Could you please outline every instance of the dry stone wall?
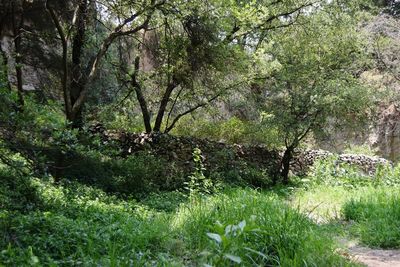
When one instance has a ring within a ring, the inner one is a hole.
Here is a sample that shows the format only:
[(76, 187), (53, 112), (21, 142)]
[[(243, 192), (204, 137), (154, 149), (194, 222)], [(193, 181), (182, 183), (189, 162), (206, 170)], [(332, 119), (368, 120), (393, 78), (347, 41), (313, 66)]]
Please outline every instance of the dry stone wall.
[(269, 150), (265, 147), (259, 146), (228, 145), (224, 143), (211, 141), (206, 139), (199, 139), (188, 137), (176, 137), (164, 134), (154, 134), (150, 135), (144, 134), (131, 134), (125, 133), (119, 135), (118, 139), (123, 148), (123, 154), (128, 155), (137, 153), (140, 151), (149, 151), (154, 154), (163, 157), (169, 162), (188, 171), (193, 169), (193, 160), (192, 156), (193, 150), (197, 147), (202, 151), (203, 159), (206, 169), (212, 171), (222, 169), (226, 170), (233, 169), (239, 169), (244, 166), (250, 166), (264, 170), (270, 176), (276, 176), (279, 169), (279, 160), (280, 156), (278, 151)]
[(292, 168), (294, 173), (301, 174), (306, 173), (316, 160), (325, 159), (331, 157), (335, 157), (338, 164), (343, 163), (358, 167), (363, 173), (369, 175), (373, 175), (378, 167), (382, 165), (392, 165), (392, 162), (383, 158), (369, 156), (365, 155), (347, 154), (334, 154), (328, 151), (322, 150), (302, 150), (297, 152), (297, 154), (295, 158), (292, 163)]
[[(193, 168), (192, 152), (197, 146), (202, 151), (205, 167), (210, 170), (235, 168), (239, 168), (244, 165), (259, 168), (265, 171), (270, 177), (278, 175), (282, 151), (271, 150), (264, 146), (256, 146), (234, 145), (202, 139), (190, 137), (177, 137), (165, 134), (143, 134), (106, 132), (103, 128), (92, 129), (93, 132), (100, 132), (103, 137), (108, 140), (116, 140), (122, 148), (122, 152), (125, 157), (142, 151), (146, 151), (162, 157), (172, 164), (184, 169), (189, 170)], [(323, 150), (298, 150), (292, 163), (291, 169), (294, 174), (305, 174), (310, 168), (316, 160), (336, 156), (338, 163), (346, 163), (356, 166), (366, 174), (370, 175), (374, 173), (379, 165), (391, 165), (391, 162), (382, 158), (363, 155), (343, 154), (339, 155)]]

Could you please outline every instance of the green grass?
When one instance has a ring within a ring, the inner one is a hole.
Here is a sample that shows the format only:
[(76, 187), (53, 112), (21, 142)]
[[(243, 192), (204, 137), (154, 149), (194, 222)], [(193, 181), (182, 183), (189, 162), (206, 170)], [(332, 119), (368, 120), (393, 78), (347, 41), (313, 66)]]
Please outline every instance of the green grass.
[(390, 248), (400, 248), (400, 190), (391, 190), (387, 188), (381, 188), (370, 192), (360, 197), (354, 198), (346, 202), (343, 208), (343, 213), (345, 218), (355, 222), (352, 228), (353, 233), (360, 238), (360, 241), (366, 245), (373, 247)]
[(373, 180), (357, 176), (356, 172), (332, 171), (328, 165), (320, 165), (315, 175), (294, 183), (292, 187), (279, 186), (269, 191), (260, 191), (252, 189), (226, 186), (214, 195), (199, 195), (189, 196), (179, 191), (159, 193), (150, 193), (138, 200), (118, 197), (94, 187), (66, 180), (56, 184), (49, 178), (40, 179), (21, 176), (0, 165), (0, 266), (202, 266), (357, 266), (354, 262), (341, 256), (341, 246), (334, 237), (357, 238), (366, 246), (400, 248), (400, 211), (399, 182), (395, 174), (385, 170), (390, 175), (387, 181), (382, 174)]
[(400, 191), (400, 189), (383, 186), (373, 187), (375, 186), (363, 186), (351, 188), (340, 186), (335, 186), (320, 185), (310, 188), (297, 190), (290, 198), (291, 204), (293, 207), (297, 207), (301, 212), (306, 214), (310, 217), (321, 223), (329, 223), (330, 221), (341, 220), (345, 219), (343, 215), (343, 206), (353, 199), (357, 199), (367, 195), (372, 195), (377, 194), (383, 191), (393, 194)]
[(337, 236), (341, 236), (347, 239), (355, 239), (364, 245), (369, 247), (388, 248), (400, 248), (400, 189), (396, 187), (382, 186), (363, 186), (350, 188), (341, 186), (334, 186), (321, 185), (305, 190), (298, 190), (291, 198), (291, 205), (298, 208), (304, 214), (311, 218), (316, 222), (326, 227), (326, 231), (335, 232)]
[(367, 246), (385, 248), (400, 248), (400, 164), (394, 167), (386, 166), (381, 166), (372, 178), (362, 174), (354, 168), (345, 164), (338, 166), (332, 158), (325, 161), (320, 161), (315, 164), (313, 173), (303, 181), (302, 186), (291, 197), (291, 205), (297, 207), (315, 221), (326, 225), (328, 231), (334, 231), (338, 234), (348, 239), (355, 239)]
[(56, 185), (51, 181), (16, 176), (1, 169), (0, 200), (0, 265), (12, 266), (200, 266), (207, 264), (214, 266), (343, 266), (356, 265), (339, 256), (329, 234), (302, 214), (285, 204), (279, 196), (269, 192), (260, 192), (250, 189), (228, 189), (221, 193), (204, 198), (194, 197), (187, 199), (179, 193), (168, 193), (159, 197), (152, 195), (140, 202), (133, 200), (121, 200), (100, 190), (74, 182), (66, 182)]
[(41, 265), (64, 266), (78, 265), (83, 262), (87, 266), (99, 265), (108, 266), (137, 266), (149, 261), (163, 244), (167, 241), (166, 234), (169, 230), (168, 220), (164, 214), (149, 210), (133, 201), (122, 201), (110, 196), (99, 190), (76, 183), (72, 183), (58, 186), (35, 179), (30, 179), (29, 189), (36, 192), (36, 207), (13, 210), (9, 207), (0, 213), (0, 234), (3, 238), (0, 243), (0, 262), (8, 266), (26, 266), (36, 262)]
[(199, 200), (182, 207), (173, 219), (173, 227), (183, 234), (185, 242), (190, 245), (189, 250), (198, 252), (203, 258), (199, 261), (215, 266), (227, 266), (236, 262), (246, 266), (347, 266), (352, 264), (335, 253), (335, 246), (330, 237), (321, 231), (320, 227), (310, 221), (307, 217), (283, 203), (279, 197), (273, 194), (246, 189), (240, 189), (227, 192), (205, 200)]

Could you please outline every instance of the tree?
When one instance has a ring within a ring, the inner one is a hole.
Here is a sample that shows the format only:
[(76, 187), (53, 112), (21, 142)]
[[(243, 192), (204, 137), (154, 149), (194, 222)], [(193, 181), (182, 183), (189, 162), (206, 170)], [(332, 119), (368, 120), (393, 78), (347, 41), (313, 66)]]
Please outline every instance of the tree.
[(308, 22), (297, 27), (286, 29), (274, 38), (269, 52), (273, 59), (279, 62), (280, 66), (266, 81), (266, 86), (268, 94), (267, 104), (265, 110), (270, 116), (268, 121), (280, 131), (285, 150), (281, 162), (281, 176), (285, 184), (289, 182), (288, 174), (294, 151), (307, 136), (312, 132), (322, 131), (334, 119), (341, 121), (348, 119), (356, 121), (363, 115), (368, 106), (369, 101), (367, 88), (363, 87), (357, 78), (358, 70), (362, 69), (364, 49), (360, 37), (351, 18), (343, 13), (327, 14), (323, 9), (307, 18)]
[[(247, 84), (252, 74), (249, 70), (252, 66), (252, 53), (267, 36), (268, 31), (291, 26), (302, 15), (302, 11), (313, 5), (315, 1), (257, 1), (251, 2), (223, 1), (215, 0), (206, 2), (204, 1), (176, 2), (153, 19), (159, 23), (154, 23), (153, 29), (143, 34), (138, 45), (138, 51), (130, 71), (126, 65), (121, 66), (129, 79), (130, 89), (126, 98), (134, 92), (139, 103), (146, 132), (171, 131), (178, 121), (184, 116), (206, 106), (234, 90)], [(142, 62), (147, 60), (143, 55), (151, 58), (151, 69), (142, 68)]]
[[(24, 1), (19, 0), (15, 0), (10, 2), (0, 3), (0, 7), (2, 10), (0, 13), (0, 35), (9, 28), (10, 29), (13, 41), (13, 49), (12, 56), (15, 62), (14, 65), (16, 77), (16, 84), (18, 99), (18, 109), (22, 111), (24, 104), (23, 82), (22, 63), (22, 39), (24, 30), (25, 16)], [(1, 44), (0, 47), (0, 55), (2, 59), (4, 66), (3, 68), (7, 78), (9, 69), (8, 60), (5, 50), (4, 52)], [(7, 79), (7, 86), (11, 91), (11, 85), (9, 80)]]
[[(110, 47), (116, 39), (125, 36), (132, 35), (146, 29), (149, 25), (150, 20), (157, 9), (164, 5), (165, 1), (161, 0), (139, 1), (134, 5), (128, 1), (114, 1), (111, 3), (103, 3), (92, 0), (79, 0), (76, 5), (73, 16), (67, 21), (63, 21), (62, 17), (57, 13), (49, 1), (46, 2), (46, 7), (56, 28), (62, 44), (62, 77), (61, 82), (63, 90), (66, 117), (73, 128), (80, 128), (82, 125), (82, 116), (83, 108), (89, 92), (91, 84), (95, 78), (104, 57)], [(86, 55), (84, 49), (88, 38), (90, 23), (93, 17), (90, 14), (90, 8), (96, 9), (98, 5), (103, 5), (110, 14), (112, 18), (117, 13), (124, 18), (118, 24), (114, 26), (102, 41), (99, 47), (88, 60), (85, 60)]]

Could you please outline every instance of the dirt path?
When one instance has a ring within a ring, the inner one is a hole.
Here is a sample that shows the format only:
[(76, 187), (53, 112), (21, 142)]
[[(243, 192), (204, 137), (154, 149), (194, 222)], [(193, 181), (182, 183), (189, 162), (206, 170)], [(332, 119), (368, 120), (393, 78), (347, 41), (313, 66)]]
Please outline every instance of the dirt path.
[(369, 267), (400, 267), (400, 250), (393, 250), (373, 249), (366, 247), (360, 246), (354, 241), (341, 240), (340, 242), (346, 246), (348, 250), (348, 256), (358, 262), (364, 264)]
[(354, 258), (357, 261), (364, 264), (369, 267), (400, 267), (400, 250), (390, 250), (372, 249), (364, 247), (357, 246), (349, 248), (349, 252)]
[[(383, 249), (374, 249), (366, 247), (359, 245), (358, 241), (354, 240), (349, 240), (342, 237), (338, 237), (337, 241), (343, 246), (344, 250), (339, 250), (342, 255), (369, 267), (400, 267), (400, 249), (395, 250), (393, 249), (389, 250)], [(306, 215), (316, 223), (320, 225), (328, 222), (330, 220), (312, 212), (310, 212)]]

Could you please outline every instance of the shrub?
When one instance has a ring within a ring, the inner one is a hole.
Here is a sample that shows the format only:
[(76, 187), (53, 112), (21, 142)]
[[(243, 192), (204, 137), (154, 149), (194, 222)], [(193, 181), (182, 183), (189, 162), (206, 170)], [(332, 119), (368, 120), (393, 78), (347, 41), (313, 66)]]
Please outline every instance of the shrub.
[(353, 188), (363, 186), (375, 186), (375, 187), (387, 185), (396, 187), (400, 187), (400, 164), (394, 167), (387, 165), (378, 166), (376, 172), (371, 176), (365, 174), (356, 166), (352, 166), (346, 163), (338, 163), (336, 155), (329, 158), (321, 160), (318, 160), (314, 163), (312, 171), (309, 177), (305, 180), (310, 185), (320, 184), (318, 185), (342, 186), (348, 188)]
[(210, 194), (216, 191), (216, 188), (212, 180), (208, 178), (204, 175), (205, 168), (204, 167), (201, 151), (199, 148), (195, 148), (192, 154), (194, 163), (194, 170), (189, 177), (189, 181), (185, 182), (186, 187), (185, 188), (188, 192), (190, 197), (195, 197), (199, 195), (203, 195)]
[(260, 144), (264, 144), (270, 147), (274, 147), (279, 146), (279, 140), (278, 142), (279, 132), (270, 127), (266, 127), (258, 121), (245, 121), (235, 117), (233, 117), (223, 121), (211, 121), (208, 119), (202, 119), (200, 118), (192, 119), (188, 117), (180, 120), (172, 132), (174, 134), (184, 136), (193, 136), (199, 138), (206, 138), (217, 141), (224, 141), (228, 143), (232, 143), (251, 144), (255, 145)]
[(168, 174), (166, 174), (167, 165), (163, 160), (145, 152), (129, 156), (126, 158), (111, 158), (95, 151), (91, 151), (74, 157), (70, 164), (71, 166), (62, 173), (63, 177), (69, 179), (75, 179), (85, 183), (95, 185), (109, 192), (116, 192), (129, 195), (129, 194), (138, 196), (149, 192), (168, 189), (170, 185), (166, 183)]

